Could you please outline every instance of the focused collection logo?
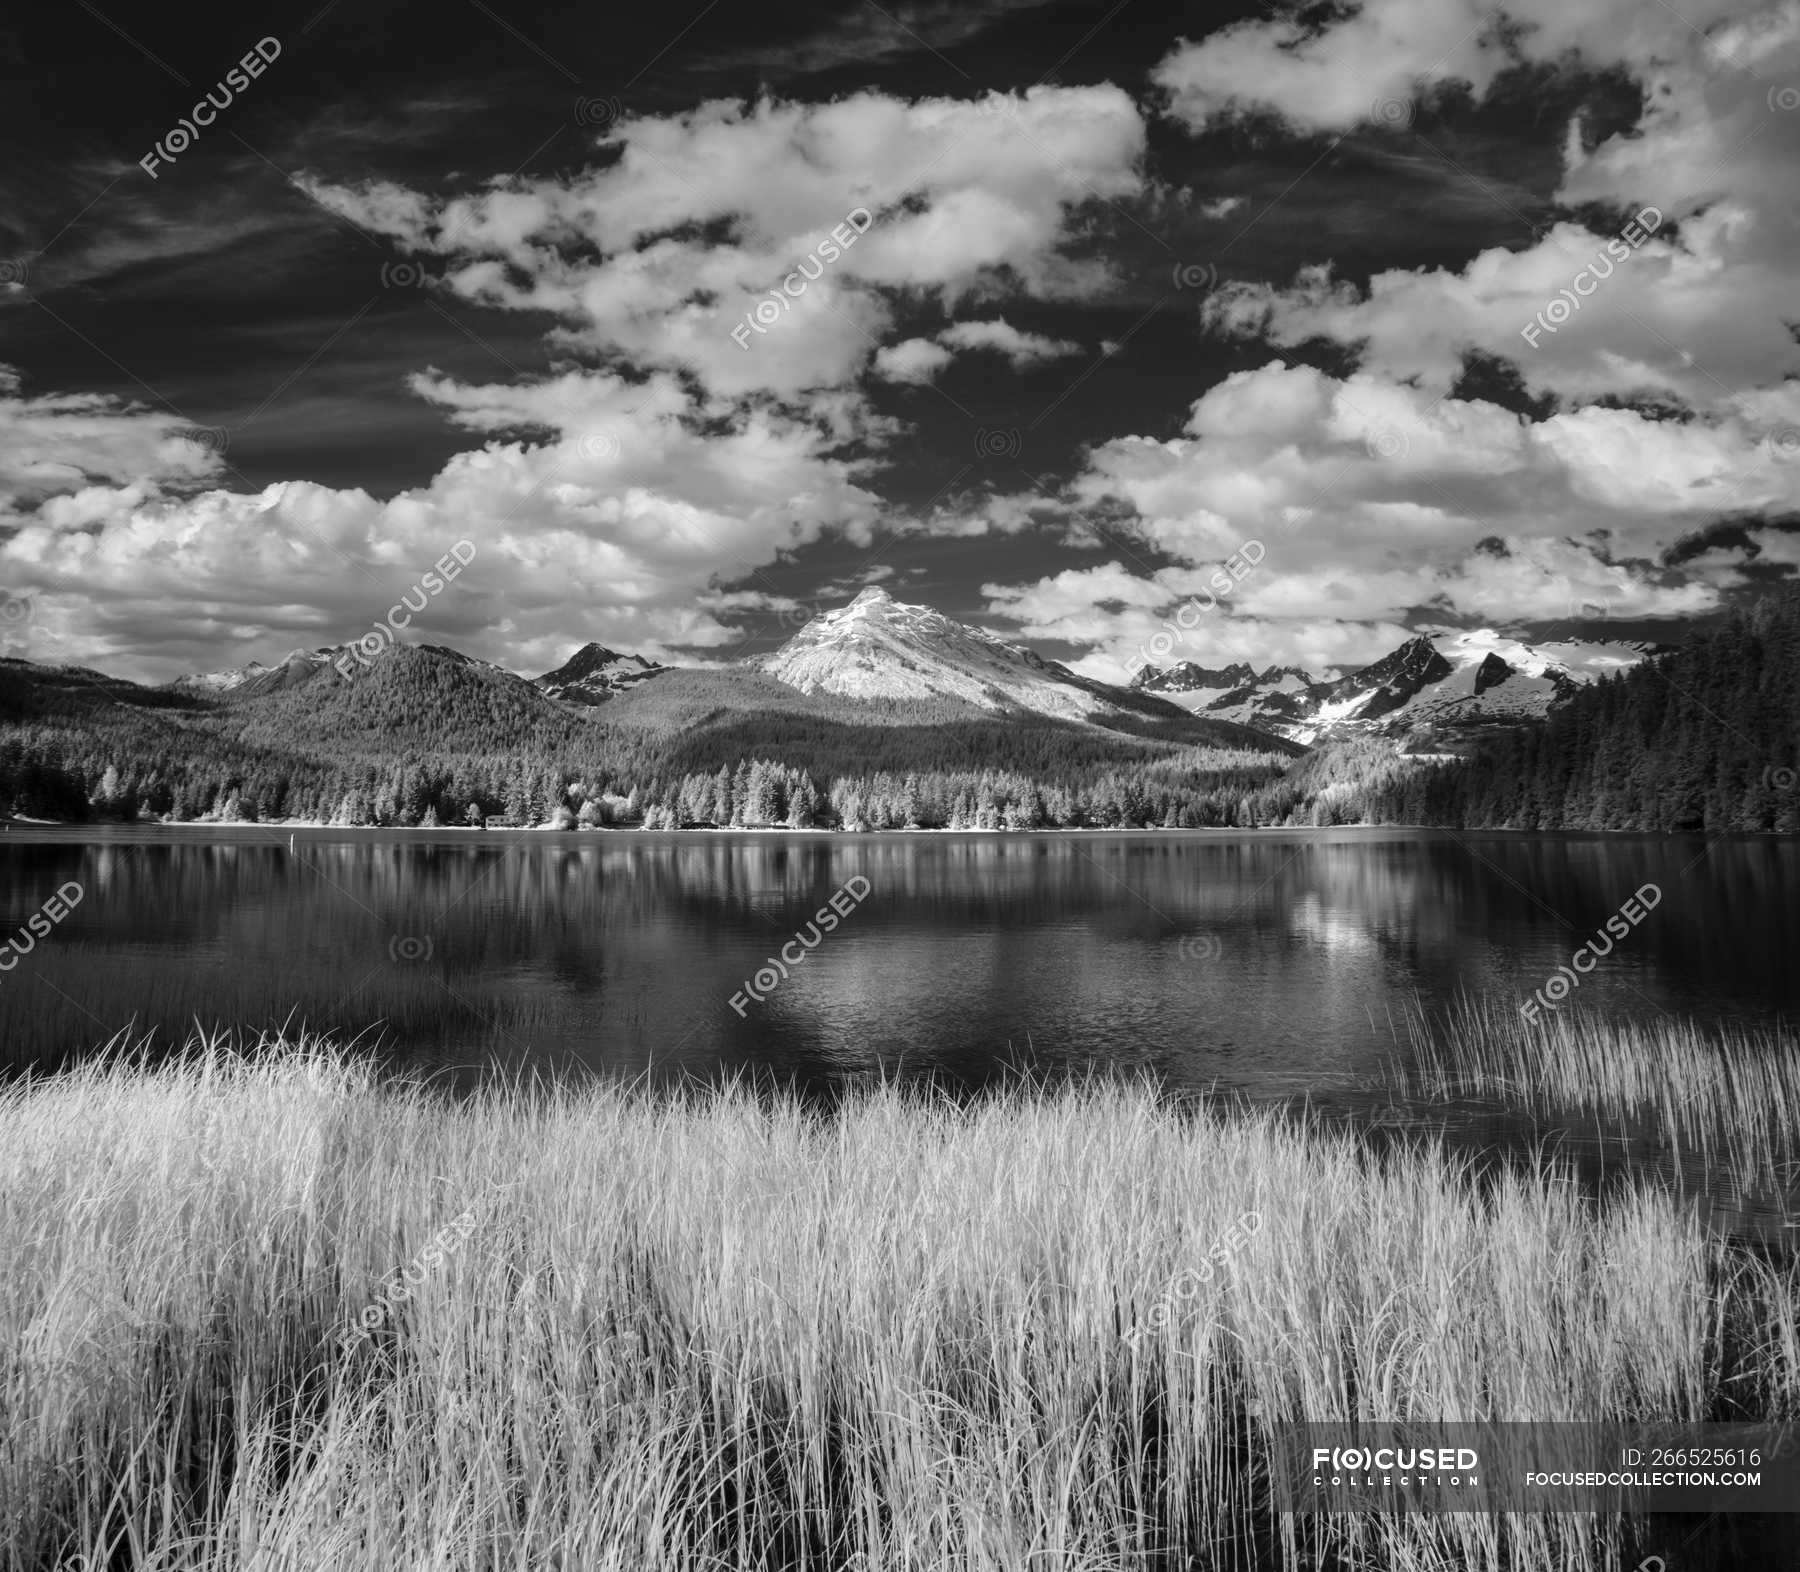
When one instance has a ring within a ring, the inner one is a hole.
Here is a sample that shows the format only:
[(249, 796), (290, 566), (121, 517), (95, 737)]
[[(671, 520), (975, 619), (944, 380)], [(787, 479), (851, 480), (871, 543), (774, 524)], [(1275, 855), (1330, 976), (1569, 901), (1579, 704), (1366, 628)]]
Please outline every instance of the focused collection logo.
[(1467, 1486), (1479, 1485), (1480, 1452), (1470, 1447), (1437, 1447), (1382, 1446), (1373, 1448), (1353, 1447), (1313, 1448), (1314, 1487), (1394, 1486), (1418, 1483)]

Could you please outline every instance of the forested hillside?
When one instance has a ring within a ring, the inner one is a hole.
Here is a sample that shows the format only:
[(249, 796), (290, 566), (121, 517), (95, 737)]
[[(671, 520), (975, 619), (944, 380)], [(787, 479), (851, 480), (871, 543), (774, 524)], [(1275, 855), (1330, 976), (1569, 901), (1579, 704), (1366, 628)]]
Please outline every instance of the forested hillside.
[(1166, 714), (1127, 715), (1110, 729), (1028, 713), (1003, 715), (954, 700), (872, 702), (801, 693), (755, 671), (668, 671), (592, 708), (559, 705), (519, 678), (444, 650), (396, 648), (367, 673), (226, 701), (137, 686), (91, 672), (0, 660), (0, 811), (50, 819), (319, 820), (348, 825), (428, 825), (493, 820), (514, 824), (772, 825), (885, 828), (1220, 827), (1386, 823), (1525, 829), (1800, 830), (1800, 597), (1786, 595), (1735, 614), (1668, 655), (1574, 692), (1543, 722), (1493, 734), (1463, 760), (1412, 756), (1373, 736), (1307, 750), (1245, 727)]
[(1356, 790), (1353, 812), (1370, 820), (1472, 827), (1603, 829), (1658, 831), (1800, 831), (1800, 596), (1789, 593), (1738, 611), (1666, 655), (1570, 695), (1543, 724), (1491, 738), (1469, 762), (1374, 776)]
[(324, 682), (231, 704), (15, 661), (0, 663), (0, 806), (18, 814), (54, 818), (166, 816), (175, 819), (339, 818), (346, 823), (374, 822), (377, 802), (395, 815), (386, 822), (420, 822), (428, 811), (455, 811), (459, 822), (471, 800), (489, 810), (580, 737), (580, 723), (519, 680), (427, 651), (407, 650), (351, 683)]
[(799, 693), (755, 672), (670, 672), (595, 709), (567, 709), (522, 680), (442, 650), (398, 648), (348, 683), (326, 675), (299, 686), (224, 701), (143, 688), (90, 673), (0, 664), (0, 809), (33, 817), (256, 821), (307, 819), (350, 825), (429, 825), (495, 819), (513, 823), (957, 826), (1238, 824), (1247, 798), (1279, 777), (1299, 748), (1241, 727), (1148, 709), (1114, 731), (1032, 715), (1003, 715), (952, 701), (873, 704)]

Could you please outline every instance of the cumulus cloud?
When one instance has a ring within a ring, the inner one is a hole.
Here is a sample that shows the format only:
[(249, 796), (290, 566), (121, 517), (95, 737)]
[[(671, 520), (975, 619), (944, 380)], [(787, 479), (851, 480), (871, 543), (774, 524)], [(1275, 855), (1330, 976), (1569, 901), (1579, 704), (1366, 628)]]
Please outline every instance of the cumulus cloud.
[(1325, 265), (1309, 268), (1288, 288), (1256, 283), (1227, 284), (1208, 302), (1206, 321), (1226, 333), (1295, 346), (1318, 336), (1361, 345), (1363, 366), (1395, 378), (1416, 378), (1440, 392), (1453, 384), (1470, 349), (1512, 359), (1530, 389), (1580, 401), (1608, 395), (1668, 395), (1699, 409), (1725, 408), (1738, 392), (1800, 374), (1800, 348), (1784, 324), (1793, 307), (1790, 264), (1770, 243), (1771, 219), (1723, 203), (1683, 224), (1679, 238), (1653, 238), (1634, 248), (1618, 233), (1598, 235), (1575, 223), (1559, 223), (1536, 245), (1524, 251), (1486, 250), (1459, 270), (1391, 270), (1373, 275), (1366, 291), (1334, 279)]
[(1428, 73), (1449, 74), (1485, 86), (1505, 58), (1492, 34), (1494, 8), (1461, 0), (1370, 0), (1345, 21), (1319, 30), (1289, 18), (1249, 20), (1221, 30), (1198, 43), (1183, 43), (1160, 63), (1152, 79), (1168, 96), (1171, 113), (1197, 130), (1218, 119), (1259, 109), (1275, 112), (1296, 127), (1311, 131), (1344, 130), (1379, 115), (1382, 102), (1409, 102), (1417, 80)]
[(214, 444), (178, 418), (91, 393), (26, 394), (18, 371), (0, 364), (0, 519), (16, 506), (28, 506), (52, 496), (81, 491), (97, 483), (133, 482), (147, 496), (163, 487), (199, 484), (218, 474), (223, 466)]
[(1658, 421), (1632, 410), (1590, 407), (1533, 422), (1490, 402), (1436, 397), (1425, 389), (1364, 371), (1340, 380), (1313, 368), (1272, 362), (1258, 370), (1235, 373), (1195, 401), (1182, 434), (1166, 441), (1140, 437), (1120, 438), (1096, 448), (1072, 492), (1095, 506), (1112, 498), (1130, 505), (1147, 536), (1165, 549), (1199, 555), (1228, 553), (1250, 533), (1349, 563), (1376, 564), (1434, 551), (1458, 553), (1492, 533), (1603, 534), (1622, 548), (1648, 555), (1725, 509), (1788, 508), (1800, 501), (1800, 467), (1766, 428), (1767, 404), (1689, 422)]
[[(248, 495), (215, 489), (219, 459), (165, 419), (99, 399), (20, 400), (15, 378), (0, 382), (0, 484), (13, 509), (0, 561), (8, 583), (37, 596), (33, 653), (163, 675), (342, 638), (365, 626), (457, 539), (477, 542), (477, 560), (420, 620), (430, 635), (519, 667), (549, 666), (590, 636), (653, 654), (733, 648), (742, 635), (730, 620), (753, 604), (720, 590), (826, 535), (867, 545), (882, 506), (867, 484), (899, 423), (872, 410), (857, 386), (901, 302), (933, 301), (939, 311), (1013, 294), (1082, 299), (1108, 282), (1107, 264), (1078, 256), (1082, 208), (1137, 191), (1144, 124), (1126, 92), (1104, 85), (911, 103), (870, 92), (819, 105), (708, 103), (686, 114), (628, 119), (601, 138), (595, 167), (559, 180), (502, 179), (446, 198), (379, 181), (353, 187), (305, 182), (324, 207), (413, 251), (438, 288), (485, 305), (552, 312), (557, 346), (632, 369), (572, 370), (514, 385), (476, 385), (421, 371), (411, 388), (481, 440), (423, 484), (386, 499), (298, 480)], [(1024, 366), (1071, 348), (993, 317), (948, 330), (939, 344), (891, 346), (880, 373), (917, 381), (956, 352), (994, 351)]]
[(952, 352), (929, 338), (915, 337), (881, 349), (875, 356), (873, 369), (876, 375), (889, 381), (919, 385), (930, 382), (954, 358)]
[[(1447, 567), (1249, 574), (1228, 598), (1217, 587), (1225, 565), (1135, 573), (1118, 563), (1064, 572), (1021, 585), (984, 584), (991, 614), (1019, 623), (1022, 635), (1091, 645), (1076, 669), (1106, 681), (1126, 681), (1139, 664), (1181, 659), (1212, 666), (1235, 662), (1299, 666), (1317, 677), (1370, 664), (1412, 635), (1422, 613), (1456, 613), (1457, 625), (1577, 621), (1601, 605), (1611, 617), (1680, 617), (1710, 610), (1718, 604), (1717, 581), (1734, 583), (1742, 576), (1725, 562), (1666, 586), (1648, 581), (1642, 569), (1607, 563), (1576, 543), (1518, 539), (1505, 554), (1475, 552)], [(1201, 615), (1181, 610), (1191, 602)]]
[(1181, 434), (1167, 440), (1130, 435), (1099, 445), (1067, 489), (1076, 509), (1111, 518), (1164, 567), (1105, 565), (1018, 584), (989, 584), (993, 613), (1019, 621), (1027, 634), (1093, 643), (1122, 670), (1131, 652), (1184, 596), (1208, 597), (1220, 565), (1245, 552), (1261, 558), (1207, 617), (1203, 658), (1277, 659), (1305, 664), (1373, 658), (1418, 616), (1511, 624), (1576, 617), (1582, 604), (1606, 604), (1615, 615), (1677, 618), (1712, 608), (1731, 574), (1698, 575), (1661, 566), (1662, 553), (1721, 512), (1800, 508), (1800, 461), (1766, 427), (1790, 406), (1766, 397), (1707, 420), (1658, 421), (1632, 410), (1593, 406), (1534, 422), (1490, 402), (1447, 398), (1367, 371), (1339, 379), (1313, 368), (1276, 363), (1230, 376), (1194, 402)]
[(1014, 370), (1029, 369), (1061, 357), (1080, 353), (1080, 344), (1018, 329), (1002, 318), (957, 322), (931, 338), (913, 337), (878, 351), (873, 364), (876, 375), (889, 381), (919, 384), (930, 382), (958, 353), (989, 352), (1001, 355)]
[[(1800, 2), (1762, 8), (1721, 0), (1676, 10), (1615, 0), (1593, 6), (1443, 4), (1438, 0), (1372, 0), (1348, 20), (1307, 33), (1290, 22), (1250, 22), (1174, 52), (1159, 70), (1177, 116), (1196, 126), (1252, 106), (1272, 110), (1303, 130), (1346, 130), (1392, 103), (1406, 104), (1432, 65), (1483, 92), (1512, 59), (1625, 69), (1645, 90), (1639, 123), (1592, 146), (1578, 121), (1567, 127), (1559, 202), (1656, 213), (1658, 233), (1647, 245), (1621, 244), (1622, 229), (1563, 221), (1524, 251), (1487, 250), (1457, 269), (1392, 269), (1377, 273), (1364, 291), (1315, 264), (1285, 288), (1256, 282), (1228, 285), (1208, 307), (1214, 326), (1290, 346), (1319, 335), (1363, 347), (1365, 368), (1447, 389), (1470, 348), (1514, 359), (1531, 389), (1582, 401), (1608, 394), (1669, 396), (1701, 409), (1724, 408), (1735, 394), (1800, 375), (1800, 349), (1787, 325), (1793, 311), (1792, 262), (1800, 229)], [(1255, 94), (1255, 104), (1224, 90), (1230, 84)]]
[[(1421, 624), (1556, 620), (1583, 603), (1646, 618), (1701, 612), (1757, 569), (1796, 566), (1795, 534), (1754, 521), (1800, 508), (1800, 348), (1790, 330), (1800, 116), (1781, 91), (1800, 81), (1800, 1), (1686, 0), (1680, 11), (1635, 0), (1370, 0), (1321, 22), (1263, 16), (1174, 48), (1154, 74), (1171, 116), (1195, 130), (1241, 114), (1272, 115), (1299, 135), (1405, 131), (1412, 101), (1456, 80), (1479, 97), (1519, 63), (1623, 70), (1645, 90), (1640, 121), (1617, 137), (1564, 127), (1563, 219), (1523, 250), (1488, 249), (1459, 266), (1379, 271), (1361, 288), (1318, 261), (1294, 277), (1224, 286), (1206, 308), (1214, 330), (1289, 348), (1321, 337), (1356, 349), (1358, 370), (1343, 377), (1279, 361), (1234, 373), (1192, 401), (1180, 429), (1099, 441), (1071, 481), (1034, 493), (937, 497), (919, 517), (890, 516), (873, 489), (899, 422), (876, 411), (869, 379), (922, 386), (962, 355), (998, 355), (1021, 371), (1080, 351), (1075, 341), (1019, 330), (1001, 311), (1020, 299), (1111, 306), (1128, 288), (1087, 234), (1095, 206), (1149, 195), (1144, 119), (1128, 93), (1112, 84), (910, 102), (867, 91), (824, 104), (708, 102), (687, 113), (625, 118), (599, 139), (593, 167), (554, 179), (502, 177), (438, 191), (305, 179), (315, 201), (410, 252), (438, 290), (489, 307), (549, 313), (558, 364), (604, 365), (498, 386), (421, 371), (410, 385), (476, 444), (393, 498), (294, 480), (247, 496), (215, 489), (224, 467), (201, 435), (153, 412), (84, 394), (30, 397), (0, 368), (0, 574), (37, 598), (33, 653), (165, 675), (346, 637), (376, 618), (455, 540), (476, 541), (477, 557), (420, 631), (519, 668), (547, 668), (588, 637), (654, 655), (732, 652), (743, 612), (800, 609), (756, 572), (829, 536), (867, 545), (876, 529), (951, 537), (1021, 535), (1118, 553), (1118, 560), (986, 588), (991, 610), (1031, 636), (1090, 646), (1080, 669), (1114, 677), (1184, 598), (1207, 594), (1218, 565), (1254, 539), (1264, 556), (1186, 639), (1190, 658), (1340, 668), (1373, 659)], [(1581, 203), (1623, 213), (1654, 205), (1666, 219), (1551, 331), (1523, 331), (1615, 238)], [(1449, 397), (1471, 350), (1505, 358), (1564, 407), (1538, 422), (1484, 399)], [(1654, 396), (1693, 414), (1677, 421), (1608, 405)], [(1226, 218), (1242, 197), (1196, 203), (1182, 190), (1188, 216)], [(1703, 533), (1725, 515), (1751, 521), (1730, 538)]]
[(1744, 0), (1693, 0), (1679, 8), (1642, 4), (1640, 0), (1586, 0), (1580, 6), (1549, 0), (1365, 0), (1352, 11), (1319, 25), (1288, 17), (1251, 19), (1218, 31), (1197, 42), (1183, 41), (1160, 62), (1152, 77), (1167, 96), (1170, 113), (1197, 130), (1216, 120), (1255, 111), (1275, 114), (1300, 131), (1346, 132), (1363, 123), (1405, 123), (1407, 107), (1418, 93), (1451, 81), (1466, 83), (1479, 97), (1504, 70), (1521, 61), (1558, 61), (1575, 54), (1600, 67), (1659, 60), (1688, 47), (1691, 34), (1717, 24), (1733, 25), (1745, 12)]
[(880, 504), (859, 482), (860, 468), (817, 423), (767, 409), (717, 414), (703, 426), (689, 418), (688, 395), (667, 375), (637, 385), (618, 377), (571, 374), (518, 388), (471, 385), (429, 374), (416, 388), (473, 431), (539, 430), (539, 439), (494, 440), (454, 456), (429, 483), (380, 502), (366, 493), (293, 480), (250, 495), (210, 489), (193, 496), (147, 496), (142, 488), (89, 487), (47, 500), (20, 517), (0, 553), (6, 583), (36, 595), (36, 656), (135, 669), (155, 678), (342, 639), (370, 625), (431, 563), (462, 538), (477, 546), (464, 575), (420, 616), (417, 633), (523, 669), (546, 669), (593, 636), (658, 655), (680, 645), (727, 650), (741, 639), (710, 592), (833, 530), (865, 544)]
[(907, 102), (871, 92), (820, 105), (708, 103), (687, 114), (626, 119), (600, 140), (603, 165), (560, 180), (495, 180), (479, 191), (442, 200), (381, 181), (354, 187), (307, 179), (303, 187), (331, 210), (422, 255), (444, 258), (443, 288), (486, 305), (547, 311), (562, 320), (565, 343), (691, 374), (717, 395), (793, 394), (845, 384), (864, 370), (901, 296), (935, 297), (947, 307), (968, 296), (1021, 290), (1043, 298), (1086, 298), (1105, 288), (1113, 275), (1105, 261), (1074, 255), (1076, 211), (1139, 191), (1145, 127), (1131, 97), (1115, 86), (1033, 87), (1022, 94)]
[(984, 583), (990, 615), (1017, 624), (1020, 635), (1091, 646), (1090, 653), (1071, 664), (1076, 671), (1109, 682), (1127, 682), (1134, 669), (1169, 642), (1169, 617), (1188, 597), (1199, 596), (1205, 615), (1177, 624), (1181, 641), (1164, 660), (1181, 659), (1212, 667), (1242, 661), (1260, 670), (1271, 664), (1299, 666), (1316, 676), (1369, 663), (1405, 640), (1408, 631), (1396, 621), (1356, 622), (1334, 615), (1313, 619), (1272, 619), (1232, 612), (1208, 586), (1213, 571), (1170, 567), (1145, 576), (1115, 562), (1090, 568), (1071, 569), (1021, 585)]
[(938, 335), (937, 343), (962, 351), (978, 350), (999, 353), (1016, 369), (1027, 368), (1057, 358), (1080, 353), (1079, 344), (1017, 329), (1003, 319), (959, 322)]

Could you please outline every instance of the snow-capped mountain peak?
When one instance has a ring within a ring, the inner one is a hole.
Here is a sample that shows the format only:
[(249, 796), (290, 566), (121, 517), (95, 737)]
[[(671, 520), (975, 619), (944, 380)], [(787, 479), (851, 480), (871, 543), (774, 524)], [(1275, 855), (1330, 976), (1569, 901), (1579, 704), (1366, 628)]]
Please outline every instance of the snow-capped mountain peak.
[(775, 652), (752, 663), (802, 693), (824, 692), (857, 699), (961, 699), (985, 709), (1022, 708), (1079, 719), (1106, 707), (1105, 698), (1066, 669), (985, 630), (957, 622), (932, 608), (900, 602), (884, 589), (871, 586), (844, 606), (816, 616)]
[(1599, 676), (1625, 670), (1655, 651), (1653, 646), (1631, 642), (1547, 643), (1535, 646), (1491, 629), (1416, 634), (1377, 661), (1332, 680), (1316, 681), (1299, 669), (1270, 666), (1259, 678), (1226, 692), (1188, 688), (1179, 666), (1140, 675), (1135, 685), (1168, 695), (1195, 713), (1257, 726), (1307, 744), (1338, 733), (1371, 732), (1396, 735), (1415, 730), (1448, 731), (1541, 718), (1567, 692)]
[(533, 684), (551, 697), (567, 702), (590, 705), (600, 703), (621, 690), (668, 669), (638, 654), (621, 654), (595, 642), (589, 642), (576, 651), (563, 665), (534, 679)]
[(175, 679), (169, 686), (179, 691), (214, 697), (229, 695), (249, 697), (299, 686), (313, 677), (347, 646), (322, 646), (314, 649), (296, 648), (271, 665), (253, 659), (241, 667), (196, 674)]
[(1132, 692), (1078, 674), (988, 630), (961, 623), (929, 607), (902, 602), (872, 586), (847, 605), (814, 618), (775, 653), (747, 663), (799, 691), (872, 702), (952, 701), (1003, 714), (1033, 714), (1140, 734), (1148, 727), (1172, 731), (1192, 741), (1251, 748), (1268, 745), (1270, 740), (1208, 715), (1195, 724), (1159, 695)]
[(1191, 661), (1180, 661), (1169, 667), (1146, 666), (1139, 669), (1132, 679), (1131, 686), (1135, 689), (1167, 694), (1209, 691), (1216, 693), (1233, 690), (1255, 680), (1255, 673), (1248, 663), (1233, 663), (1217, 669), (1208, 668)]
[(267, 672), (268, 668), (254, 658), (243, 667), (191, 674), (174, 679), (170, 686), (184, 692), (215, 695), (230, 692)]

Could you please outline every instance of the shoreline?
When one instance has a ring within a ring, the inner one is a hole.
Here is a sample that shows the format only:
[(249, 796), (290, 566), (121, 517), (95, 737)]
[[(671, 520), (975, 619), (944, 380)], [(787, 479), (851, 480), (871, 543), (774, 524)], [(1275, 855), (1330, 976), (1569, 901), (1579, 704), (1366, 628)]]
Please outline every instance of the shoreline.
[(1775, 842), (1800, 840), (1800, 831), (1742, 830), (1725, 831), (1564, 828), (1520, 828), (1502, 825), (1467, 828), (1411, 823), (1238, 826), (1050, 826), (1034, 829), (921, 827), (859, 830), (826, 827), (724, 826), (648, 830), (632, 825), (560, 829), (550, 825), (426, 826), (339, 825), (317, 820), (243, 821), (62, 821), (0, 816), (0, 834), (21, 830), (36, 838), (107, 839), (110, 832), (130, 832), (130, 838), (162, 832), (242, 835), (325, 834), (348, 837), (497, 836), (506, 839), (528, 835), (574, 839), (625, 836), (652, 842), (682, 838), (751, 836), (854, 840), (901, 837), (1004, 837), (1012, 840), (1039, 837), (1151, 836), (1227, 838), (1402, 834), (1406, 835), (1555, 837), (1723, 841), (1760, 840)]

